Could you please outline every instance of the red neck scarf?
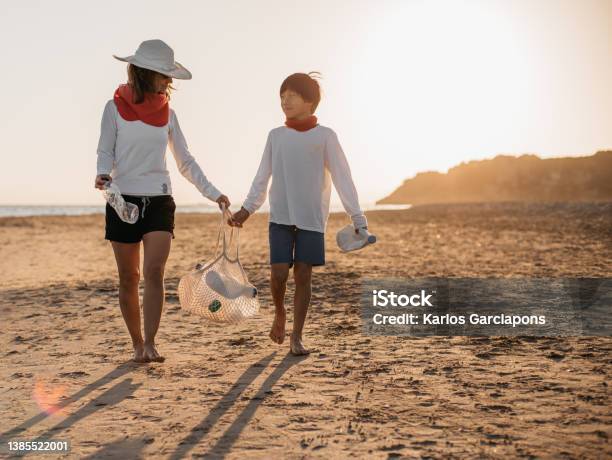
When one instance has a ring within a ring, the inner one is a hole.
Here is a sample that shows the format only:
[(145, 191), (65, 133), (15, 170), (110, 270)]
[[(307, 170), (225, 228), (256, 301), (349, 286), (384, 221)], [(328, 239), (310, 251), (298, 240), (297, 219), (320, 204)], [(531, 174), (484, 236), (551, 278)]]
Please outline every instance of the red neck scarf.
[(307, 131), (317, 126), (317, 117), (313, 115), (301, 120), (291, 119), (287, 119), (285, 123), (288, 127), (302, 132)]
[(123, 84), (118, 87), (114, 94), (114, 102), (122, 118), (128, 121), (140, 120), (144, 123), (157, 127), (161, 127), (167, 124), (169, 119), (169, 105), (167, 96), (164, 94), (145, 93), (145, 98), (143, 102), (138, 104), (133, 103), (133, 90), (129, 85)]

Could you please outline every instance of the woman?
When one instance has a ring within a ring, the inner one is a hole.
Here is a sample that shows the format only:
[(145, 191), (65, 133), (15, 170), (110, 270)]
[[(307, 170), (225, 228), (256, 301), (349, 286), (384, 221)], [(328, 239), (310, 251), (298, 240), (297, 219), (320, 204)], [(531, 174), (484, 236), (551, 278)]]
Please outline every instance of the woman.
[[(120, 307), (134, 346), (134, 362), (165, 361), (155, 348), (155, 337), (159, 326), (164, 300), (164, 270), (173, 237), (175, 204), (171, 194), (171, 183), (165, 160), (166, 149), (169, 145), (181, 173), (208, 199), (229, 207), (230, 201), (210, 183), (189, 151), (174, 111), (168, 108), (172, 79), (191, 79), (191, 73), (175, 60), (173, 50), (161, 40), (150, 40), (142, 43), (134, 55), (125, 58), (113, 57), (128, 63), (128, 83), (117, 88), (113, 100), (108, 101), (104, 110), (98, 148), (96, 188), (103, 189), (106, 182), (115, 181), (126, 201), (137, 204), (140, 216), (135, 224), (124, 223), (111, 206), (106, 206), (106, 239), (111, 241), (117, 264), (119, 277), (119, 299)], [(141, 332), (138, 288), (140, 277), (140, 241), (144, 247), (143, 275), (145, 283), (143, 300), (144, 338)]]

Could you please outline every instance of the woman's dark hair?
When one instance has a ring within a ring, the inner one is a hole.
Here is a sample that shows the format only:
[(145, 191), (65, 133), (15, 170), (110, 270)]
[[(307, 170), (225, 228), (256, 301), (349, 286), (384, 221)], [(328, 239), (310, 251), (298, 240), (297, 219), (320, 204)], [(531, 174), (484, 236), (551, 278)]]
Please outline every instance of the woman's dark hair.
[[(154, 84), (155, 76), (159, 74), (158, 72), (133, 65), (134, 64), (128, 64), (128, 84), (133, 88), (133, 103), (138, 104), (143, 102), (145, 98), (145, 93), (155, 93), (155, 89)], [(169, 100), (171, 91), (175, 89), (170, 85), (166, 91), (166, 95)]]
[(295, 73), (287, 77), (283, 82), (280, 88), (280, 95), (289, 90), (293, 91), (300, 95), (304, 101), (312, 103), (312, 112), (314, 113), (320, 101), (321, 97), (320, 85), (317, 80), (321, 77), (319, 72), (309, 72), (308, 74), (302, 73)]

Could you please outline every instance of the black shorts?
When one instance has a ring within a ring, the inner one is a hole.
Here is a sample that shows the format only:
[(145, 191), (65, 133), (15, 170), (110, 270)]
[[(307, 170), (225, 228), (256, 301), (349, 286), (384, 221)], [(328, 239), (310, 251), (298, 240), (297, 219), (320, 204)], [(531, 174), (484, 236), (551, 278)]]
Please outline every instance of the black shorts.
[(123, 222), (119, 217), (114, 209), (107, 203), (106, 206), (106, 230), (105, 239), (118, 242), (127, 243), (136, 243), (141, 241), (144, 234), (154, 231), (166, 231), (171, 233), (174, 239), (174, 217), (176, 206), (172, 196), (166, 195), (145, 197), (126, 195), (122, 195), (126, 201), (137, 205), (139, 209), (139, 216), (137, 221), (133, 224)]

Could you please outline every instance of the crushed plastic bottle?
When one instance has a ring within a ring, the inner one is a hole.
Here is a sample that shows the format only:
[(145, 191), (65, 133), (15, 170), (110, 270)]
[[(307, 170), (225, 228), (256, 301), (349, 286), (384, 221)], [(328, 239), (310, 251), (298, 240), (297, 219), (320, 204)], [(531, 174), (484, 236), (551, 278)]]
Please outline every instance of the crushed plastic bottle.
[(103, 195), (104, 197), (111, 207), (114, 209), (121, 220), (127, 223), (133, 224), (137, 222), (139, 215), (139, 210), (137, 205), (125, 201), (117, 185), (113, 181), (108, 181), (104, 184)]
[(375, 235), (369, 233), (367, 229), (360, 227), (356, 233), (353, 224), (350, 224), (339, 230), (336, 236), (336, 240), (338, 245), (343, 252), (355, 251), (375, 243), (377, 239)]
[(257, 295), (257, 289), (250, 284), (236, 279), (221, 272), (211, 270), (206, 273), (205, 277), (205, 281), (208, 287), (219, 294), (221, 296), (232, 300), (242, 296), (249, 298), (255, 298)]

